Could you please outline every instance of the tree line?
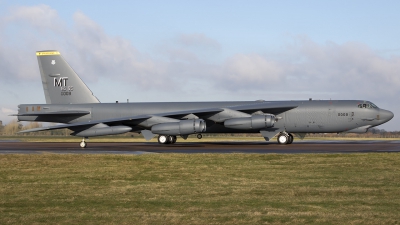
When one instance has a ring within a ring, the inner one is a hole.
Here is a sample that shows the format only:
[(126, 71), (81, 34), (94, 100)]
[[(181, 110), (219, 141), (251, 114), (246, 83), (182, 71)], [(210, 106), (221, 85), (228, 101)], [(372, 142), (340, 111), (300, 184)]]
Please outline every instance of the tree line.
[(15, 135), (22, 136), (68, 136), (71, 132), (70, 130), (66, 129), (55, 130), (47, 131), (34, 132), (21, 134), (18, 134), (19, 131), (43, 127), (43, 124), (39, 122), (29, 122), (24, 125), (16, 120), (14, 120), (9, 123), (6, 125), (2, 125), (4, 124), (0, 123), (0, 135), (7, 136), (13, 136)]

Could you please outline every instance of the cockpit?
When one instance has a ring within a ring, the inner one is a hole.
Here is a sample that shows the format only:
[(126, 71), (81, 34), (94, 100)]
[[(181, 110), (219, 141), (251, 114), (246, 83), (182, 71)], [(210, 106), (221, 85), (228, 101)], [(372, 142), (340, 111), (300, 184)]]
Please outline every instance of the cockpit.
[(358, 108), (378, 108), (376, 105), (371, 102), (364, 102), (366, 103), (362, 103), (358, 104)]

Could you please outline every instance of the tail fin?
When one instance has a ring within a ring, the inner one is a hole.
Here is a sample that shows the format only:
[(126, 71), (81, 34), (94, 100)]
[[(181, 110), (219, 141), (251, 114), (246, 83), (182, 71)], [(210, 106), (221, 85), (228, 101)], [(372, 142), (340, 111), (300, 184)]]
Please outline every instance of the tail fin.
[(65, 104), (88, 103), (99, 103), (99, 100), (95, 97), (91, 91), (75, 72), (64, 59), (58, 51), (52, 50), (46, 51), (37, 51), (36, 53), (38, 60), (41, 76), (45, 96), (47, 104)]

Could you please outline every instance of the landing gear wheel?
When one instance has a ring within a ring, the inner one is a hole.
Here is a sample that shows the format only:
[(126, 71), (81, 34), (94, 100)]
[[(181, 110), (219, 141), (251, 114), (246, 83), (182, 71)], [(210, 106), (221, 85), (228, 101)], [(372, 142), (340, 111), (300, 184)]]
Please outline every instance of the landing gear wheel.
[(177, 137), (175, 136), (171, 136), (172, 138), (172, 143), (171, 141), (172, 144), (176, 143), (177, 139)]
[(279, 134), (279, 135), (277, 139), (279, 144), (284, 144), (282, 145), (288, 144), (289, 140), (289, 136), (283, 133)]
[(80, 147), (82, 148), (86, 148), (87, 144), (84, 140), (80, 142)]
[(292, 144), (294, 139), (293, 135), (289, 133), (288, 136), (289, 134), (289, 140), (287, 144)]
[(197, 134), (197, 138), (200, 139), (202, 139), (202, 134)]
[(168, 142), (167, 140), (167, 144), (174, 144), (176, 141), (176, 136), (167, 136)]
[(158, 143), (163, 144), (167, 144), (168, 141), (168, 137), (165, 135), (159, 135), (158, 139)]

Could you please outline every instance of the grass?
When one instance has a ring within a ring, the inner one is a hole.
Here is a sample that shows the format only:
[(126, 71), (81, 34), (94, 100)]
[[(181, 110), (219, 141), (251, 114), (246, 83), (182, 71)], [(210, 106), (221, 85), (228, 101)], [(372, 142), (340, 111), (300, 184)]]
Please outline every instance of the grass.
[(8, 154), (0, 155), (0, 224), (173, 224), (400, 224), (400, 192), (400, 154), (392, 153), (373, 153), (369, 154), (302, 154), (294, 155), (272, 154), (161, 154), (127, 155), (37, 154), (28, 155)]

